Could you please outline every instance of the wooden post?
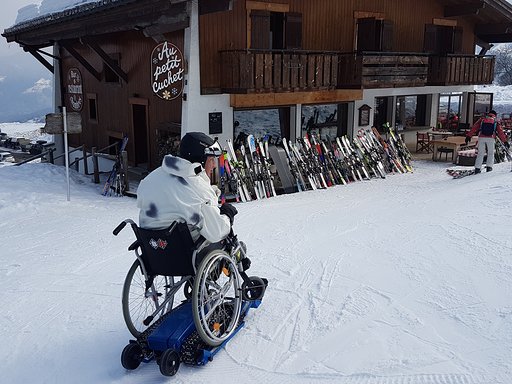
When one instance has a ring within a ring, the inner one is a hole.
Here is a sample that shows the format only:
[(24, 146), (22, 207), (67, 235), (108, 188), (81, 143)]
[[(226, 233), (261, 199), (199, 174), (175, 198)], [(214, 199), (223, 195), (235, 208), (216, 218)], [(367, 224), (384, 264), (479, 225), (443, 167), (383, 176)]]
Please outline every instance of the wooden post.
[(91, 151), (92, 155), (93, 167), (93, 179), (95, 184), (99, 184), (100, 183), (99, 176), (99, 171), (98, 158), (96, 152), (96, 147), (92, 147)]
[(55, 149), (54, 148), (50, 148), (49, 151), (49, 160), (51, 164), (54, 164), (54, 155), (53, 153)]
[(87, 152), (85, 146), (86, 145), (82, 145), (83, 160), (84, 164), (84, 174), (87, 175), (88, 175), (88, 165)]
[(125, 186), (125, 191), (129, 191), (129, 187), (128, 168), (128, 162), (127, 151), (123, 151), (121, 152), (122, 164), (122, 168), (124, 171), (124, 178), (123, 182)]
[(75, 169), (78, 173), (79, 171), (79, 158), (77, 157), (76, 156), (74, 161), (75, 167)]

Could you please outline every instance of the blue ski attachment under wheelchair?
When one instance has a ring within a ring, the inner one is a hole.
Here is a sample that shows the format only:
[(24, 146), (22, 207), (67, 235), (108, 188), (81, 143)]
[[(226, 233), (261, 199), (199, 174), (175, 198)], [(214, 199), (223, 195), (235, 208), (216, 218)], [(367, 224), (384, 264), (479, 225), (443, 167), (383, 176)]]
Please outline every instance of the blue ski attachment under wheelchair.
[(188, 300), (171, 310), (159, 324), (142, 340), (131, 340), (122, 352), (121, 359), (122, 366), (130, 370), (135, 369), (143, 362), (147, 363), (155, 359), (159, 366), (162, 374), (168, 376), (173, 376), (178, 370), (180, 363), (199, 366), (207, 364), (226, 344), (245, 324), (244, 318), (250, 309), (259, 307), (261, 300), (243, 301), (239, 323), (234, 332), (218, 346), (214, 347), (207, 345), (200, 337), (196, 330), (192, 313), (192, 301)]

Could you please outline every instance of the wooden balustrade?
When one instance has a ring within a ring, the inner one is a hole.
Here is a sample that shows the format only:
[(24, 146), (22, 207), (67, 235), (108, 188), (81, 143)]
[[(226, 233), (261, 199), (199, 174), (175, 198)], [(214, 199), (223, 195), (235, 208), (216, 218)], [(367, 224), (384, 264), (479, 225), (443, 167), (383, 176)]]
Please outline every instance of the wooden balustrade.
[(431, 56), (429, 65), (428, 82), (429, 85), (456, 85), (491, 84), (494, 78), (494, 70), (495, 58), (491, 56), (452, 55), (446, 56)]
[(437, 56), (419, 53), (361, 52), (342, 53), (338, 52), (262, 50), (231, 50), (220, 52), (222, 64), (221, 83), (222, 92), (236, 94), (290, 92), (328, 90), (351, 88), (369, 89), (374, 88), (413, 87), (429, 85), (458, 85), (491, 84), (494, 77), (494, 57), (486, 56), (459, 55)]
[(221, 87), (223, 92), (228, 93), (284, 92), (295, 91), (337, 89), (338, 63), (337, 54), (328, 52), (291, 51), (234, 50), (236, 51), (221, 51), (222, 69)]

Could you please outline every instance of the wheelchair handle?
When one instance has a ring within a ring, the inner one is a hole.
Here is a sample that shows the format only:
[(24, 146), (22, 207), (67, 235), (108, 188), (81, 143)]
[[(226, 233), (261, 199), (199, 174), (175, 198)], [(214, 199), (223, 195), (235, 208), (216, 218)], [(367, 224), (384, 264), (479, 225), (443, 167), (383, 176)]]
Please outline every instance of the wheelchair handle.
[(113, 233), (116, 237), (119, 233), (119, 232), (123, 230), (127, 223), (128, 224), (135, 224), (132, 219), (127, 219), (123, 221), (113, 230)]
[(121, 230), (123, 230), (126, 225), (126, 222), (124, 221), (122, 222), (113, 230), (113, 234), (116, 236), (118, 235)]

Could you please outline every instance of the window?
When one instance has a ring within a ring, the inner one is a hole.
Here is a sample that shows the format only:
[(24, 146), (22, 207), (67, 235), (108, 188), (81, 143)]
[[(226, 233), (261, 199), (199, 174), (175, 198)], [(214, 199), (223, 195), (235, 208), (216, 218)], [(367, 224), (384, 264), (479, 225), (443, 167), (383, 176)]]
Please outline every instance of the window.
[(366, 51), (381, 52), (390, 52), (393, 48), (393, 25), (391, 21), (378, 19), (374, 17), (357, 18), (357, 51), (360, 52)]
[(427, 53), (433, 53), (442, 55), (447, 54), (451, 54), (462, 53), (462, 28), (463, 27), (431, 24), (425, 25), (424, 42), (424, 51)]
[(262, 10), (251, 10), (251, 34), (250, 49), (302, 49), (302, 16), (300, 13), (280, 12), (273, 12)]
[(392, 97), (375, 97), (374, 120), (374, 125), (380, 133), (388, 133), (384, 127), (383, 127), (386, 123), (390, 122), (390, 119), (392, 116), (389, 111), (391, 109), (390, 107), (388, 111), (388, 105), (392, 107)]
[(339, 129), (338, 116), (338, 104), (323, 104), (325, 105), (303, 106), (302, 110), (301, 124), (302, 128), (302, 137), (313, 132), (318, 138), (325, 139), (330, 138), (331, 140), (342, 135)]
[(426, 107), (427, 99), (426, 95), (413, 95), (409, 96), (397, 96), (396, 101), (395, 122), (399, 130), (400, 129), (405, 129), (418, 126), (426, 126)]
[[(105, 63), (103, 63), (103, 68), (104, 78), (105, 82), (110, 83), (120, 83), (120, 79), (118, 75)], [(119, 66), (120, 60), (120, 59), (119, 55), (110, 55), (111, 58), (114, 63)]]
[(94, 121), (95, 123), (98, 119), (97, 110), (97, 98), (96, 94), (87, 94), (88, 106), (89, 115), (88, 116), (90, 121)]
[(492, 108), (493, 102), (493, 93), (475, 93), (474, 95), (473, 118), (473, 122), (476, 122), (480, 117), (484, 117)]
[(284, 120), (282, 123), (283, 117), (278, 108), (273, 109), (245, 110), (234, 111), (234, 136), (235, 142), (243, 142), (247, 136), (251, 134), (258, 138), (262, 138), (266, 136), (273, 142), (280, 140), (282, 136), (281, 131), (281, 125), (286, 123)]
[(437, 127), (443, 129), (449, 130), (451, 128), (451, 124), (460, 117), (460, 110), (462, 98), (462, 94), (458, 93), (453, 93), (451, 94), (441, 94), (439, 97), (439, 102), (437, 122)]

